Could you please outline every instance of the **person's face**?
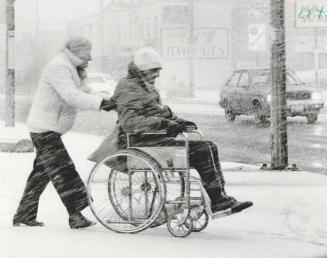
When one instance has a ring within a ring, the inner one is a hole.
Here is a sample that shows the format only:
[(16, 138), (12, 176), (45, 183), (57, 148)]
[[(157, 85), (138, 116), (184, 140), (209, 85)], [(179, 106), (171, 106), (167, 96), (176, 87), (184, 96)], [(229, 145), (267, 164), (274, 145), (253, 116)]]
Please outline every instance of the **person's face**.
[(91, 54), (92, 50), (92, 46), (91, 45), (80, 49), (81, 50), (74, 54), (83, 61), (83, 65), (82, 63), (81, 67), (87, 67), (90, 60), (91, 62), (92, 58)]
[(156, 68), (154, 69), (143, 71), (144, 78), (149, 84), (154, 85), (156, 78), (157, 78), (161, 75), (160, 74), (161, 69), (160, 68)]

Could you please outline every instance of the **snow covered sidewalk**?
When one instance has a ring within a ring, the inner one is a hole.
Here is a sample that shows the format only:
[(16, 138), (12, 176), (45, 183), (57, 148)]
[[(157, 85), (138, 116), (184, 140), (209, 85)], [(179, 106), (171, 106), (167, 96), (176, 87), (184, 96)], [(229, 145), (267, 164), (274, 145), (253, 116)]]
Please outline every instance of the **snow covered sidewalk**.
[[(70, 258), (103, 257), (124, 257), (143, 258), (166, 257), (170, 258), (197, 257), (237, 257), (275, 257), (327, 257), (327, 224), (326, 220), (327, 208), (327, 176), (305, 172), (274, 172), (260, 171), (258, 166), (226, 162), (222, 163), (227, 183), (227, 189), (230, 194), (241, 200), (250, 200), (254, 202), (253, 207), (239, 214), (209, 222), (209, 226), (202, 233), (194, 233), (184, 239), (173, 238), (167, 231), (165, 226), (147, 230), (141, 233), (133, 235), (118, 234), (110, 231), (99, 224), (92, 228), (80, 230), (70, 230), (68, 226), (68, 219), (65, 209), (51, 184), (48, 186), (41, 198), (38, 219), (45, 222), (46, 226), (41, 228), (11, 227), (11, 220), (20, 199), (27, 177), (31, 170), (34, 153), (0, 153), (0, 224), (1, 228), (0, 239), (0, 257), (6, 258), (19, 257), (45, 258), (50, 257)], [(64, 141), (81, 176), (85, 181), (93, 165), (86, 158), (101, 143), (101, 138), (86, 134), (70, 133), (64, 136)], [(24, 126), (20, 130), (24, 134)], [(93, 216), (87, 211), (89, 217)]]

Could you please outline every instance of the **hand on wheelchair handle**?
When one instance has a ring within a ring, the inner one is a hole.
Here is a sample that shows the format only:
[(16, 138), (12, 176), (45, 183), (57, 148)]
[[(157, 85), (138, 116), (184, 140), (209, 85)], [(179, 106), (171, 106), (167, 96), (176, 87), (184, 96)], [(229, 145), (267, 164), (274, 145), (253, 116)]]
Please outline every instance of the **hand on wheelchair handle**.
[(113, 101), (105, 99), (103, 99), (100, 106), (100, 109), (108, 112), (116, 108), (117, 107), (116, 103), (113, 102)]
[(87, 77), (87, 71), (85, 67), (81, 66), (82, 67), (77, 67), (77, 71), (79, 76), (81, 80), (85, 80)]

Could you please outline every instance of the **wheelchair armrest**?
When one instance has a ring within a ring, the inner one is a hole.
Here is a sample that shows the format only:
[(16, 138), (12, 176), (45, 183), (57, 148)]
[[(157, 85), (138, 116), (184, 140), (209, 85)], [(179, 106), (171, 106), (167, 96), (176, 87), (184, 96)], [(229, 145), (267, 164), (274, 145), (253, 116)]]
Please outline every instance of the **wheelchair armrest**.
[(156, 131), (152, 131), (140, 133), (127, 133), (127, 136), (140, 135), (163, 135), (167, 133), (167, 130), (158, 130)]
[(167, 134), (167, 130), (159, 130), (155, 131), (153, 131), (142, 133), (138, 133), (141, 135), (165, 135)]

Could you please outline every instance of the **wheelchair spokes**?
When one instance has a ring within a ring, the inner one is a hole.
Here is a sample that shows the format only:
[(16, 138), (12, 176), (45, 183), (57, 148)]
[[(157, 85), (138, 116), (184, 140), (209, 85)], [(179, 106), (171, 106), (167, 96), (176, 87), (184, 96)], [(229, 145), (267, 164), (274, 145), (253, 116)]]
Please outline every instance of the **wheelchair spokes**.
[[(157, 172), (156, 164), (144, 159), (141, 153), (133, 153), (133, 155), (128, 152), (109, 158), (94, 168), (89, 179), (88, 186), (88, 192), (91, 200), (90, 205), (94, 214), (103, 225), (114, 231), (132, 233), (138, 232), (149, 226), (156, 218), (161, 211), (164, 203), (164, 187), (160, 177)], [(122, 165), (117, 166), (117, 159), (133, 164), (139, 164), (134, 167)], [(104, 177), (108, 179), (103, 181)]]

